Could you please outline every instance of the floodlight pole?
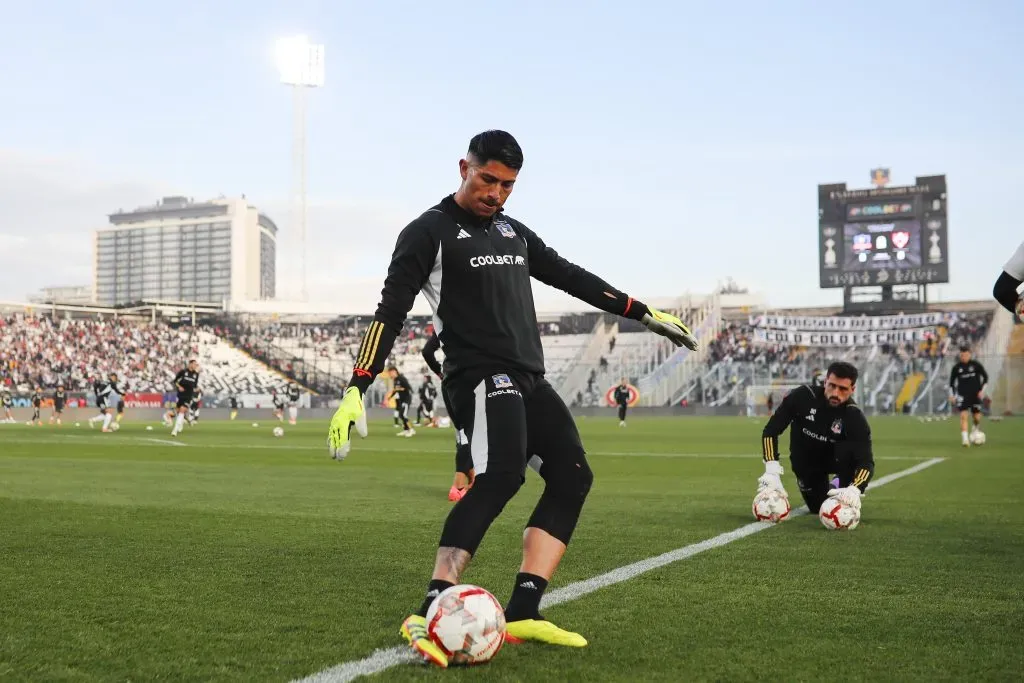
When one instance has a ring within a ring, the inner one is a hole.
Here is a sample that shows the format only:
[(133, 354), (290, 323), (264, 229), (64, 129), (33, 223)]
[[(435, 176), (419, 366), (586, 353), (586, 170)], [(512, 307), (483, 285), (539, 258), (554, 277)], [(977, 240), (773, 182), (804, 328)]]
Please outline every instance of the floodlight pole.
[(306, 36), (295, 36), (278, 41), (277, 60), (282, 82), (290, 86), (293, 91), (293, 127), (291, 219), (300, 243), (301, 274), (300, 297), (302, 301), (308, 301), (307, 275), (307, 248), (306, 239), (307, 227), (306, 92), (307, 88), (322, 87), (324, 83), (324, 46), (310, 44)]
[(292, 170), (292, 220), (297, 229), (297, 235), (300, 246), (301, 271), (300, 290), (300, 301), (308, 301), (307, 270), (307, 174), (306, 151), (306, 86), (299, 84), (292, 84), (294, 109), (293, 131)]

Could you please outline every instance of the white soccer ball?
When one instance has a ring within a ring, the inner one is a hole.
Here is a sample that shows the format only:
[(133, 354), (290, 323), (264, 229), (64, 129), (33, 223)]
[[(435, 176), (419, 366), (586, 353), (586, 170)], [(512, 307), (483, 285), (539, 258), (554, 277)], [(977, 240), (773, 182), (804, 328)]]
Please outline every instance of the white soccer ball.
[(115, 432), (119, 430), (120, 429), (120, 425), (116, 421), (111, 423), (110, 429)]
[(791, 511), (791, 507), (787, 496), (777, 490), (766, 488), (758, 492), (753, 499), (752, 510), (754, 517), (760, 521), (779, 522), (787, 518)]
[(146, 430), (147, 431), (153, 431), (153, 427), (151, 425), (147, 425)]
[(272, 432), (275, 437), (281, 437), (285, 434), (283, 428), (279, 427), (275, 427)]
[(860, 509), (849, 505), (845, 505), (835, 498), (827, 498), (821, 506), (819, 512), (819, 519), (824, 526), (831, 530), (851, 530), (857, 527), (861, 518)]
[(972, 445), (980, 446), (986, 444), (986, 435), (979, 430), (975, 430), (970, 436), (970, 441)]
[(426, 617), (430, 637), (447, 655), (451, 664), (479, 664), (489, 661), (498, 653), (505, 641), (506, 623), (503, 609), (495, 597), (485, 589), (472, 585), (457, 585), (444, 590), (429, 607)]
[(252, 423), (251, 427), (252, 426), (254, 428), (258, 428), (259, 424), (257, 423)]

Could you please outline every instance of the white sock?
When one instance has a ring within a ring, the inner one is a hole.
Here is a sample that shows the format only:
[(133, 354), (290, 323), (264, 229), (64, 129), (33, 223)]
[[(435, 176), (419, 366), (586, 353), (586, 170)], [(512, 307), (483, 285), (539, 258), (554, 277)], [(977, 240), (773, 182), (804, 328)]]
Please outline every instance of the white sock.
[(89, 419), (89, 423), (92, 423), (105, 419), (106, 415), (100, 414)]
[(103, 429), (108, 429), (113, 418), (112, 414), (108, 414), (104, 416), (103, 421)]
[(184, 422), (184, 415), (181, 413), (179, 413), (176, 418), (174, 427), (172, 431), (173, 434), (176, 434), (183, 430)]
[(967, 443), (968, 439), (968, 433), (965, 429), (963, 432), (962, 430), (962, 441)]
[(295, 406), (289, 408), (289, 416), (291, 421), (296, 421), (297, 415), (297, 407), (293, 407)]

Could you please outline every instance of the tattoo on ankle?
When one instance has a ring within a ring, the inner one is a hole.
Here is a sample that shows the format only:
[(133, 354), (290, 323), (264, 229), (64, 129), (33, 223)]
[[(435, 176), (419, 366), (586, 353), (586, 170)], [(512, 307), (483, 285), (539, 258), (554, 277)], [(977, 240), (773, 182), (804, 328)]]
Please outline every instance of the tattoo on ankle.
[(472, 556), (468, 551), (459, 548), (449, 547), (439, 547), (435, 567), (435, 574), (439, 571), (447, 573), (446, 579), (454, 583), (458, 583), (461, 575), (468, 565)]

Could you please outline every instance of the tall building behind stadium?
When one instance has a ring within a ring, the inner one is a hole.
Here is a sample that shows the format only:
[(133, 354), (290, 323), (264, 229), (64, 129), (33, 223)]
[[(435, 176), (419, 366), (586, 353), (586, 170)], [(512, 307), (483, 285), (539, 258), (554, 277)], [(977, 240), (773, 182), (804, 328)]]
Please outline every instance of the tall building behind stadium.
[(174, 196), (163, 198), (154, 205), (129, 211), (119, 211), (109, 216), (110, 225), (97, 229), (94, 236), (94, 275), (93, 290), (97, 305), (116, 306), (148, 300), (183, 301), (217, 304), (275, 298), (276, 283), (276, 243), (278, 228), (270, 218), (249, 204), (245, 198), (221, 198), (198, 202), (185, 197)]

